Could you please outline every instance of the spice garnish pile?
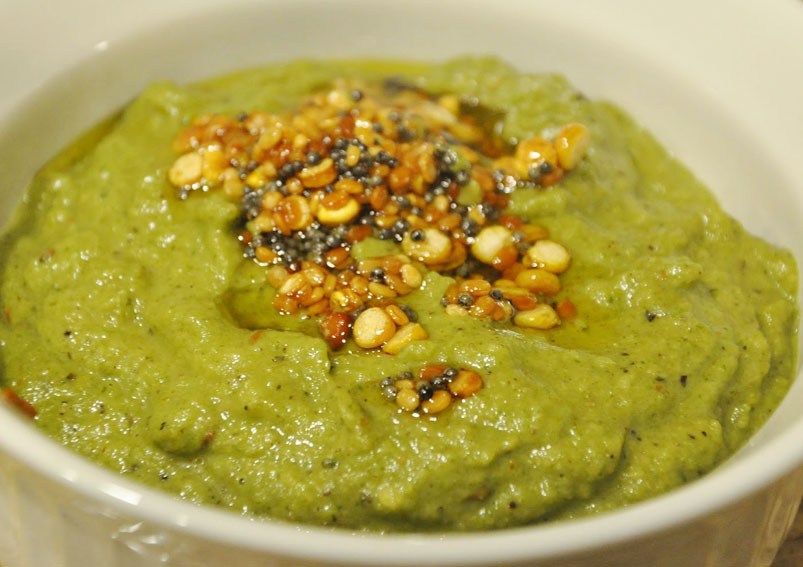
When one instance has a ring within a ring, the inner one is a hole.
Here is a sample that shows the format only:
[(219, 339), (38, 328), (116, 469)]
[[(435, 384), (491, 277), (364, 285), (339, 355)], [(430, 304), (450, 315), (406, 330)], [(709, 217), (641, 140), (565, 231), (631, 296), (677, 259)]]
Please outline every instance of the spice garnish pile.
[(452, 403), (453, 399), (470, 397), (482, 388), (483, 383), (481, 378), (475, 370), (463, 368), (459, 369), (440, 364), (430, 364), (421, 368), (415, 377), (411, 371), (404, 372), (395, 377), (389, 376), (383, 379), (379, 384), (386, 396), (390, 399), (395, 401), (398, 407), (407, 412), (428, 415), (433, 415), (442, 412)]
[[(181, 154), (169, 170), (168, 177), (183, 199), (193, 192), (219, 189), (240, 205), (242, 225), (238, 235), (246, 255), (265, 267), (267, 282), (277, 290), (272, 304), (281, 314), (317, 317), (321, 334), (333, 350), (353, 339), (358, 347), (396, 355), (407, 343), (428, 338), (425, 322), (398, 300), (422, 286), (427, 271), (433, 270), (456, 279), (441, 300), (448, 315), (478, 317), (534, 329), (548, 330), (576, 311), (571, 301), (548, 302), (562, 288), (559, 276), (570, 266), (570, 253), (562, 244), (550, 239), (547, 229), (504, 212), (511, 193), (520, 188), (553, 186), (583, 158), (590, 132), (581, 124), (566, 124), (551, 141), (535, 136), (509, 147), (493, 134), (493, 124), (483, 124), (477, 103), (451, 95), (435, 96), (393, 79), (379, 86), (337, 81), (330, 90), (308, 96), (295, 111), (277, 115), (259, 111), (237, 115), (200, 115), (178, 135), (173, 147)], [(399, 253), (356, 261), (350, 247), (369, 237), (398, 243)], [(399, 404), (401, 408), (414, 412), (421, 402)], [(404, 380), (394, 386), (398, 393), (406, 391)]]

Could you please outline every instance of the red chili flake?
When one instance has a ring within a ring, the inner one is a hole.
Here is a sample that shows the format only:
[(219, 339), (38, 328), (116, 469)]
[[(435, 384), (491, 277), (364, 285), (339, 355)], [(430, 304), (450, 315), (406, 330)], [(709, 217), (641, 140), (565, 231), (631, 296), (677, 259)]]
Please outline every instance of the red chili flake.
[(561, 319), (567, 319), (576, 316), (576, 308), (574, 304), (569, 300), (564, 300), (557, 303), (556, 310)]
[(256, 343), (264, 332), (263, 330), (259, 330), (255, 332), (254, 332), (249, 339), (249, 344), (252, 345)]
[(34, 418), (37, 414), (37, 411), (33, 405), (19, 396), (16, 392), (9, 388), (0, 388), (0, 396), (10, 404), (16, 407), (30, 418)]
[(508, 214), (500, 215), (498, 222), (510, 230), (515, 231), (521, 228), (524, 224), (523, 220), (513, 215)]
[(351, 333), (351, 321), (348, 314), (340, 312), (333, 312), (323, 317), (319, 324), (319, 329), (323, 337), (332, 349), (337, 349), (343, 346), (347, 341)]

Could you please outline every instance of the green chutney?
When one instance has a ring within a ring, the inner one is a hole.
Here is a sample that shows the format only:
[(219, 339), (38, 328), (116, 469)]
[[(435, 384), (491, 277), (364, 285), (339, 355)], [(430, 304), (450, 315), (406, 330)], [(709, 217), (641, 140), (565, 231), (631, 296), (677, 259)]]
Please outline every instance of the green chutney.
[[(296, 62), (240, 72), (191, 86), (157, 83), (40, 170), (4, 238), (0, 255), (2, 384), (36, 407), (36, 426), (69, 448), (129, 478), (197, 502), (292, 522), (378, 531), (485, 530), (604, 512), (657, 495), (701, 476), (733, 453), (771, 414), (793, 381), (798, 327), (796, 266), (792, 255), (744, 232), (696, 179), (620, 109), (608, 103), (589, 101), (559, 76), (522, 74), (493, 58), (464, 58), (433, 65), (386, 62)], [(239, 209), (219, 192), (181, 201), (166, 174), (176, 157), (170, 142), (195, 115), (256, 110), (281, 111), (340, 76), (376, 80), (398, 75), (428, 91), (474, 97), (503, 116), (499, 135), (510, 140), (553, 132), (570, 121), (585, 124), (592, 135), (586, 158), (554, 187), (514, 190), (507, 212), (542, 225), (572, 252), (572, 266), (562, 277), (561, 297), (570, 297), (578, 313), (550, 331), (536, 331), (479, 319), (446, 316), (440, 300), (452, 280), (433, 271), (406, 301), (426, 323), (430, 338), (412, 343), (394, 356), (349, 347), (333, 353), (321, 337), (297, 322), (258, 333), (236, 324), (221, 305), (228, 292), (264, 283), (264, 270), (248, 259), (231, 231)], [(378, 384), (383, 377), (435, 362), (480, 370), (485, 387), (437, 417), (413, 417), (386, 400)]]

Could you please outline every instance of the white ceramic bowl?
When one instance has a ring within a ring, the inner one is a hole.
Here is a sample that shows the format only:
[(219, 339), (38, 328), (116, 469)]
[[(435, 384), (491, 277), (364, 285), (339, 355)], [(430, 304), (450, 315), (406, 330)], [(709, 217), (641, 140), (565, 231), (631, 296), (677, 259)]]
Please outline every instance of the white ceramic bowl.
[[(648, 4), (633, 0), (563, 3), (542, 1), (476, 2), (441, 1), (384, 2), (371, 0), (226, 3), (204, 0), (114, 2), (79, 0), (43, 8), (38, 3), (13, 0), (0, 5), (0, 72), (5, 79), (0, 101), (0, 209), (6, 219), (35, 169), (78, 133), (126, 101), (150, 81), (165, 78), (192, 80), (238, 67), (301, 56), (391, 56), (429, 59), (464, 53), (496, 53), (524, 70), (559, 70), (591, 96), (611, 98), (625, 107), (707, 182), (726, 208), (752, 231), (793, 250), (803, 260), (803, 184), (798, 170), (803, 149), (801, 95), (803, 4), (789, 0), (764, 3), (675, 1)], [(692, 566), (721, 567), (769, 565), (803, 494), (803, 381), (799, 378), (774, 416), (740, 452), (708, 476), (661, 497), (592, 519), (470, 535), (359, 535), (244, 518), (220, 510), (198, 507), (131, 483), (80, 458), (46, 438), (7, 408), (0, 407), (0, 563), (1, 567), (341, 565), (480, 565), (499, 564), (579, 567)]]

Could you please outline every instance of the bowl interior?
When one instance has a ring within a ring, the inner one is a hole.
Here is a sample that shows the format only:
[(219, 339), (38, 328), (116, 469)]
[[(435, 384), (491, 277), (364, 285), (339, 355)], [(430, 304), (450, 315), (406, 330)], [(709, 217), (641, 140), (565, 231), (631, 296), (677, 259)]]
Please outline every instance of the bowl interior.
[[(705, 88), (698, 77), (685, 75), (682, 67), (616, 41), (601, 28), (563, 17), (560, 8), (554, 12), (528, 10), (526, 2), (488, 3), (468, 9), (457, 1), (385, 3), (357, 0), (338, 4), (306, 0), (292, 3), (259, 3), (203, 9), (179, 21), (164, 22), (109, 41), (54, 77), (11, 114), (0, 117), (0, 220), (6, 221), (35, 170), (84, 129), (121, 106), (148, 83), (157, 80), (190, 81), (242, 67), (301, 57), (390, 57), (414, 59), (440, 59), (465, 53), (497, 54), (524, 71), (560, 71), (590, 97), (611, 99), (625, 108), (706, 182), (729, 212), (753, 232), (792, 250), (797, 258), (803, 258), (803, 187), (789, 164), (780, 160), (770, 147), (755, 142), (765, 138), (756, 122), (731, 110)], [(607, 525), (584, 545), (619, 539), (681, 521), (757, 488), (803, 462), (803, 420), (798, 409), (803, 405), (803, 382), (799, 379), (774, 417), (744, 449), (710, 476), (655, 501), (583, 523)], [(150, 493), (132, 500), (159, 508), (147, 514), (169, 525), (181, 514), (183, 524), (212, 537), (232, 538), (252, 547), (271, 547), (257, 530), (274, 529), (270, 523), (255, 524), (215, 510), (200, 511), (165, 496)], [(517, 532), (516, 554), (525, 540), (529, 555), (577, 545), (572, 523)], [(32, 466), (57, 472), (60, 464), (75, 471), (75, 461), (43, 444), (44, 451), (33, 451), (23, 458)], [(137, 488), (89, 465), (80, 471), (124, 488), (106, 496), (125, 505)], [(442, 549), (445, 558), (459, 548), (464, 559), (467, 542), (456, 537)], [(26, 427), (0, 410), (0, 423), (21, 430)], [(93, 479), (70, 479), (88, 493), (93, 491)], [(495, 558), (512, 557), (512, 548), (497, 550)], [(10, 452), (22, 447), (0, 439)], [(384, 554), (396, 543), (384, 540)]]

